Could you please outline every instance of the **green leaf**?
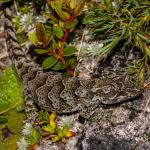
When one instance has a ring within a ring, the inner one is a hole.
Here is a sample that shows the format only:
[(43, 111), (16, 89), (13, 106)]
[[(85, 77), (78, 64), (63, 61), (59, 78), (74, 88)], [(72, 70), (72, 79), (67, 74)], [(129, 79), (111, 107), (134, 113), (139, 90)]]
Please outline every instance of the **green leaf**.
[(74, 69), (77, 65), (77, 59), (75, 58), (71, 58), (70, 61), (71, 68)]
[(19, 113), (16, 111), (14, 110), (16, 109), (12, 109), (12, 110), (7, 113), (9, 113), (7, 126), (11, 132), (15, 134), (19, 134), (21, 130), (22, 122), (25, 118), (25, 114), (23, 113)]
[(54, 134), (55, 132), (55, 128), (54, 128), (49, 124), (46, 126), (44, 126), (42, 127), (43, 131), (48, 132), (51, 134)]
[(11, 0), (0, 0), (0, 3), (3, 3), (13, 1)]
[(64, 33), (61, 27), (57, 26), (54, 25), (53, 28), (54, 32), (59, 39), (61, 39), (63, 37)]
[(69, 20), (70, 16), (70, 14), (62, 10), (62, 1), (58, 0), (54, 0), (56, 1), (52, 1), (48, 2), (51, 6), (56, 12), (60, 18), (64, 21), (65, 21)]
[(103, 59), (103, 58), (108, 56), (111, 52), (112, 50), (118, 43), (121, 39), (122, 38), (117, 37), (115, 38), (114, 39), (114, 40), (110, 42), (110, 43), (103, 47), (98, 50), (100, 51), (95, 52), (95, 56), (97, 56), (101, 59)]
[(74, 55), (77, 50), (74, 46), (68, 46), (64, 48), (63, 52), (63, 56), (69, 56)]
[(58, 128), (58, 136), (59, 138), (63, 138), (65, 135), (65, 134), (63, 130), (63, 129)]
[(3, 124), (8, 122), (8, 118), (4, 117), (5, 116), (0, 116), (0, 124)]
[(149, 57), (150, 59), (150, 48), (147, 46), (145, 46), (145, 50), (147, 54)]
[(61, 63), (59, 60), (52, 68), (54, 70), (59, 70), (67, 68), (66, 67), (66, 65)]
[(47, 57), (43, 62), (42, 65), (44, 69), (46, 69), (51, 68), (55, 63), (56, 65), (56, 63), (58, 60), (52, 56)]
[(73, 19), (75, 20), (73, 22), (67, 21), (65, 22), (64, 27), (67, 29), (73, 30), (75, 26), (76, 26), (78, 22), (77, 19)]
[(58, 48), (59, 47), (57, 43), (56, 43), (54, 39), (51, 44), (52, 49), (54, 49), (54, 50)]
[(49, 26), (51, 25), (46, 25), (48, 24), (44, 25), (47, 36), (50, 37), (52, 34), (52, 27)]
[(44, 49), (35, 49), (35, 51), (34, 49), (35, 53), (40, 54), (44, 54), (48, 53), (48, 50)]
[(64, 136), (61, 141), (63, 141), (61, 142), (65, 144), (66, 142), (66, 138)]
[(14, 67), (11, 66), (7, 68), (1, 76), (0, 74), (0, 114), (4, 113), (5, 112), (6, 112), (12, 108), (13, 108), (23, 103), (23, 94), (21, 88), (21, 83), (19, 78), (18, 77), (18, 76), (15, 71)]
[(76, 57), (72, 57), (70, 58), (69, 56), (67, 59), (66, 57), (66, 62), (65, 63), (66, 67), (70, 66), (72, 70), (73, 69), (77, 66), (77, 61)]
[(66, 137), (65, 136), (68, 130), (68, 126), (64, 126), (62, 129), (60, 128), (57, 129), (59, 139), (60, 138)]
[(32, 43), (32, 44), (37, 45), (38, 41), (36, 34), (36, 32), (31, 32), (33, 33), (30, 33), (28, 37), (29, 39)]
[[(25, 114), (24, 113), (20, 113), (16, 112), (16, 109), (11, 109), (11, 110), (4, 114), (3, 116), (7, 118), (8, 122), (7, 122), (4, 124), (0, 124), (0, 150), (15, 150), (17, 149), (17, 145), (16, 142), (21, 138), (21, 134), (19, 133), (21, 133), (22, 125), (23, 125), (22, 123), (25, 118)], [(8, 132), (12, 134), (8, 134), (8, 136), (9, 137), (5, 138), (1, 131), (4, 129), (8, 129)]]
[(43, 111), (43, 110), (39, 112), (39, 115), (38, 120), (41, 122), (49, 123), (49, 113), (47, 111)]
[(49, 123), (47, 126), (43, 126), (42, 129), (42, 130), (46, 132), (50, 132), (51, 134), (51, 125)]
[(40, 140), (40, 133), (38, 129), (33, 128), (32, 130), (32, 134), (31, 134), (33, 141), (32, 140), (33, 143), (31, 144), (38, 144)]

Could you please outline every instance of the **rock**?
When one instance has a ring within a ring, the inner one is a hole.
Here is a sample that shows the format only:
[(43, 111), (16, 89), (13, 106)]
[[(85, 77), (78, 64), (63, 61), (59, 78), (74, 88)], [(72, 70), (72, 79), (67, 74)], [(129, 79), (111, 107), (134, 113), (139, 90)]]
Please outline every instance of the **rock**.
[[(85, 122), (85, 129), (83, 134), (79, 140), (77, 147), (78, 147), (78, 150), (132, 150), (149, 150), (150, 148), (150, 115), (149, 108), (149, 104), (147, 108), (144, 113), (144, 111), (146, 104), (148, 101), (150, 97), (150, 90), (147, 89), (144, 93), (143, 97), (141, 97), (133, 101), (128, 102), (120, 105), (107, 108), (97, 108), (96, 113), (93, 115), (95, 118), (94, 122), (89, 121)], [(101, 116), (99, 121), (98, 119), (97, 121), (98, 116)]]

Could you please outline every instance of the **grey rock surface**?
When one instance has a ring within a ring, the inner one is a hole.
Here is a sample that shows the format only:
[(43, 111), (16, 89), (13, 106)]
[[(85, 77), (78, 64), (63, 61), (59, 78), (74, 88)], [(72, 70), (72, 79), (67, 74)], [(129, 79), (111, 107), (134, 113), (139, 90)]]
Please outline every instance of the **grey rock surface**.
[(143, 97), (141, 97), (133, 101), (122, 104), (119, 106), (115, 106), (112, 108), (99, 108), (96, 110), (98, 114), (94, 114), (96, 119), (98, 115), (101, 115), (101, 120), (98, 121), (100, 122), (94, 122), (92, 123), (87, 121), (85, 124), (85, 129), (84, 133), (79, 141), (80, 141), (78, 147), (79, 150), (123, 150), (121, 149), (128, 150), (149, 150), (150, 148), (150, 111), (149, 107), (150, 105), (146, 106), (150, 100), (150, 90), (148, 89), (144, 92)]

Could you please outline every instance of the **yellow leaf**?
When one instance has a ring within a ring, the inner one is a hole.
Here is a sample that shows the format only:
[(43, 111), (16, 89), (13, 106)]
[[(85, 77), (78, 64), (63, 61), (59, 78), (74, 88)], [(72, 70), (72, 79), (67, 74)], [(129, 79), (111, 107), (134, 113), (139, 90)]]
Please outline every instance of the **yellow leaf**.
[(53, 126), (51, 127), (55, 129), (56, 127), (56, 123), (54, 121), (50, 121), (50, 125)]
[(60, 20), (59, 21), (59, 26), (62, 28), (64, 28), (64, 22)]
[(66, 143), (66, 139), (64, 138), (63, 137), (61, 141), (63, 141), (61, 142), (65, 144)]
[(70, 0), (70, 8), (73, 9), (77, 6), (76, 5), (75, 0)]
[(54, 0), (56, 1), (52, 1), (50, 5), (51, 5), (51, 6), (56, 12), (60, 18), (64, 21), (65, 21), (69, 20), (70, 16), (71, 15), (67, 12), (63, 10), (62, 9), (62, 0)]
[(84, 7), (87, 0), (80, 0), (80, 1), (75, 9), (75, 11), (74, 11), (76, 16), (78, 16), (80, 14)]
[(65, 137), (69, 137), (68, 138), (73, 136), (73, 132), (69, 131), (67, 131)]
[(55, 113), (51, 113), (49, 119), (51, 120), (49, 121), (54, 121), (55, 117), (56, 119), (56, 114)]
[(60, 140), (61, 139), (57, 136), (53, 138), (52, 137), (52, 142), (56, 142)]
[(48, 42), (48, 38), (46, 34), (45, 28), (43, 24), (44, 23), (38, 22), (36, 25), (36, 35), (39, 42), (41, 42), (42, 45), (47, 46)]
[(52, 113), (49, 118), (50, 120), (50, 126), (51, 124), (52, 128), (56, 128), (56, 124), (54, 120), (55, 120), (56, 116), (56, 114), (54, 113)]
[(58, 42), (58, 46), (61, 48), (63, 45), (63, 43), (62, 42)]

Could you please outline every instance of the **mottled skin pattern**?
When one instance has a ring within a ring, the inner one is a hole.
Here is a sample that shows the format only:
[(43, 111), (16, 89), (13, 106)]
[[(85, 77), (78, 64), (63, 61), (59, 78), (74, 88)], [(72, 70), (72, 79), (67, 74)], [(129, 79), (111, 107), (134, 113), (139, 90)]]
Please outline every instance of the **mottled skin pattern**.
[(14, 65), (15, 65), (17, 71), (23, 83), (25, 100), (32, 98), (37, 105), (41, 108), (50, 112), (55, 112), (60, 114), (65, 113), (72, 113), (77, 111), (84, 117), (89, 116), (94, 113), (94, 109), (102, 105), (111, 105), (123, 102), (141, 95), (141, 89), (137, 87), (131, 82), (129, 77), (124, 75), (118, 75), (106, 76), (101, 78), (91, 79), (82, 79), (73, 77), (69, 78), (63, 78), (61, 74), (62, 73), (48, 72), (43, 71), (41, 67), (30, 59), (22, 49), (18, 43), (18, 41), (16, 37), (15, 32), (12, 26), (12, 13), (8, 7), (5, 11), (5, 27), (7, 34), (6, 38), (10, 56)]

